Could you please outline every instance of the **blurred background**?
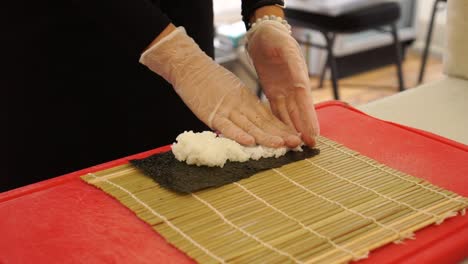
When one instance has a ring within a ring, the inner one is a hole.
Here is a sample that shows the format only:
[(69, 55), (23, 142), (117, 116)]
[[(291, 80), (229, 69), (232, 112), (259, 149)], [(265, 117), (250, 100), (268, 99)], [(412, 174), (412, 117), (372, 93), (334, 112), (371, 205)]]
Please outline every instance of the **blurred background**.
[[(405, 0), (393, 1), (359, 0), (286, 0), (286, 9), (287, 19), (293, 27), (292, 34), (300, 42), (309, 70), (315, 103), (334, 99), (331, 77), (331, 73), (324, 31), (333, 35), (332, 51), (336, 67), (335, 75), (339, 92), (339, 99), (356, 106), (397, 93), (400, 87), (396, 64), (395, 44), (389, 31), (391, 24), (396, 24), (400, 52), (403, 89), (410, 89), (421, 83), (437, 80), (443, 78), (442, 65), (446, 13), (445, 6), (447, 1), (435, 0)], [(214, 0), (216, 36), (215, 43), (217, 61), (240, 77), (256, 93), (261, 94), (257, 82), (255, 72), (245, 53), (243, 39), (245, 28), (241, 20), (240, 0)], [(396, 11), (388, 6), (389, 2), (398, 5), (400, 13), (394, 14), (395, 22), (384, 15)], [(343, 29), (343, 23), (352, 23), (360, 20), (365, 26)], [(427, 57), (423, 56), (427, 45)], [(432, 32), (428, 32), (432, 23)], [(308, 44), (321, 46), (315, 47)], [(322, 86), (320, 79), (323, 78)]]

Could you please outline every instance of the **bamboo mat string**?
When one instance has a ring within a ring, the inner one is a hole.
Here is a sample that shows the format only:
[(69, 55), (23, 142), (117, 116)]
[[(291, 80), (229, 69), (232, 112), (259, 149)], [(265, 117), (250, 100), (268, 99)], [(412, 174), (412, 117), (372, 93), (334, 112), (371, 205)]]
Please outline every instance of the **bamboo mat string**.
[[(341, 144), (339, 148), (338, 146), (337, 148), (334, 144), (327, 143), (331, 141), (320, 136), (316, 138), (320, 142), (328, 146), (345, 154), (353, 157), (359, 160), (364, 162), (373, 167), (384, 172), (399, 178), (400, 179), (414, 184), (417, 185), (422, 188), (435, 193), (439, 194), (452, 201), (466, 205), (468, 205), (468, 201), (461, 201), (452, 197), (449, 196), (432, 188), (430, 188), (417, 182), (409, 180), (397, 174), (392, 172), (385, 169), (385, 165), (382, 164), (376, 165), (370, 162), (364, 157), (358, 154), (354, 155), (350, 153), (343, 150)], [(464, 216), (464, 211), (463, 214)]]
[(190, 242), (194, 245), (200, 249), (205, 253), (215, 259), (219, 262), (222, 263), (226, 263), (225, 260), (217, 256), (191, 238), (191, 237), (186, 234), (176, 226), (164, 216), (160, 214), (154, 210), (144, 202), (137, 197), (131, 192), (119, 185), (113, 182), (112, 182), (105, 178), (101, 178), (97, 177), (94, 173), (88, 173), (88, 175), (93, 177), (113, 186), (124, 192), (134, 199), (137, 202), (143, 206), (154, 215), (158, 217), (164, 221), (164, 222)]
[(376, 194), (377, 195), (401, 205), (405, 206), (415, 211), (426, 215), (436, 219), (436, 223), (442, 223), (446, 217), (454, 216), (452, 214), (448, 214), (445, 216), (440, 216), (433, 213), (427, 212), (427, 210), (422, 210), (418, 208), (416, 208), (412, 206), (407, 203), (399, 201), (387, 195), (378, 192), (372, 189), (360, 184), (347, 179), (319, 165), (308, 159), (305, 160), (309, 162), (309, 163), (330, 174), (338, 178), (346, 181), (352, 184), (360, 187)]
[(341, 203), (336, 201), (331, 200), (328, 198), (315, 192), (295, 181), (290, 178), (280, 171), (276, 169), (272, 170), (293, 184), (307, 192), (310, 193), (315, 196), (328, 202), (336, 205), (344, 209), (345, 210), (350, 212), (363, 218), (370, 220), (383, 228), (384, 228), (391, 231), (397, 235), (398, 239), (399, 240), (400, 240), (413, 237), (413, 234), (403, 234), (398, 230), (390, 226), (387, 226), (379, 222), (375, 218), (367, 216), (353, 209), (349, 208)]
[(293, 260), (297, 263), (302, 263), (302, 261), (301, 261), (290, 254), (279, 249), (266, 242), (262, 241), (261, 239), (254, 235), (249, 233), (242, 228), (236, 225), (226, 218), (222, 213), (209, 203), (201, 198), (197, 195), (195, 193), (191, 193), (192, 196), (196, 199), (204, 204), (214, 212), (226, 223), (250, 238), (253, 239), (262, 245), (279, 254), (288, 257), (288, 258)]
[(281, 214), (287, 218), (295, 222), (301, 226), (302, 228), (307, 230), (313, 234), (323, 239), (324, 239), (334, 247), (352, 256), (353, 260), (357, 260), (365, 258), (367, 258), (368, 254), (367, 252), (361, 255), (358, 254), (347, 248), (343, 246), (341, 246), (334, 242), (331, 238), (321, 234), (306, 225), (300, 221), (290, 216), (284, 212), (277, 208), (272, 205), (260, 197), (256, 195), (240, 184), (238, 183), (234, 183), (235, 185), (239, 187), (246, 192), (272, 209)]
[(89, 181), (89, 183), (93, 184), (98, 182), (102, 182), (102, 181), (111, 179), (119, 177), (127, 174), (132, 172), (136, 172), (137, 170), (136, 168), (130, 167), (130, 168), (118, 171), (113, 172), (106, 175), (105, 176), (97, 177), (94, 175), (95, 174), (89, 173), (90, 176), (96, 177)]

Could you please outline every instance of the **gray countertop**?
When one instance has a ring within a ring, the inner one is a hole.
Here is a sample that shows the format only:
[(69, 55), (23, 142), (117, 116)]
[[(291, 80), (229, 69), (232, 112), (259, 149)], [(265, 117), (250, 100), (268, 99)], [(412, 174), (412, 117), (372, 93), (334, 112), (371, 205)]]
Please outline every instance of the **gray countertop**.
[(357, 108), (366, 113), (377, 118), (424, 130), (464, 144), (468, 146), (468, 80), (447, 77), (445, 79), (420, 86), (361, 106)]

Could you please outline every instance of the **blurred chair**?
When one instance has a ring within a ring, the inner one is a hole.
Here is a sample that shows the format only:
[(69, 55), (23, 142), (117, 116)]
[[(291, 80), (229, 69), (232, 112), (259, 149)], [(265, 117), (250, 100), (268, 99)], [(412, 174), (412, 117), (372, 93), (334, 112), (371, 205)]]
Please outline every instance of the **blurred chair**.
[(418, 79), (418, 84), (421, 84), (423, 80), (425, 71), (426, 63), (429, 51), (429, 49), (432, 37), (433, 26), (435, 18), (437, 11), (441, 10), (439, 7), (439, 3), (443, 2), (447, 2), (447, 0), (435, 0), (434, 3), (433, 7), (430, 21), (428, 31), (426, 37), (425, 45), (422, 58), (421, 63), (420, 71)]
[(375, 29), (381, 32), (390, 33), (392, 37), (395, 50), (395, 63), (397, 67), (397, 73), (400, 91), (404, 90), (404, 84), (401, 64), (402, 58), (402, 52), (397, 29), (396, 23), (400, 16), (400, 7), (398, 3), (392, 2), (380, 2), (335, 16), (296, 9), (286, 8), (285, 13), (288, 22), (293, 26), (313, 29), (322, 33), (326, 41), (325, 46), (310, 42), (298, 40), (298, 42), (309, 47), (316, 47), (327, 50), (327, 61), (324, 66), (319, 87), (321, 87), (323, 82), (323, 76), (327, 67), (330, 67), (334, 98), (339, 100), (338, 83), (338, 70), (336, 64), (336, 59), (333, 50), (334, 39), (337, 33), (355, 33), (367, 30)]

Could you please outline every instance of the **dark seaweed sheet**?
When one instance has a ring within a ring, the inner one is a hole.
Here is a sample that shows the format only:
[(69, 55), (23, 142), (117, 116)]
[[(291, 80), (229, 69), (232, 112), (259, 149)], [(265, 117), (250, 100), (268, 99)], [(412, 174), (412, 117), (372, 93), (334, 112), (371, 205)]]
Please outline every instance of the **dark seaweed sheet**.
[(283, 156), (278, 158), (263, 158), (256, 161), (252, 160), (244, 162), (227, 162), (223, 168), (191, 165), (181, 162), (176, 159), (171, 151), (153, 155), (143, 159), (130, 160), (131, 164), (153, 179), (162, 186), (176, 192), (183, 193), (189, 193), (210, 187), (217, 187), (247, 178), (259, 172), (273, 168), (277, 168), (289, 163), (305, 159), (319, 154), (320, 150), (303, 147), (303, 152), (298, 152), (290, 151)]

